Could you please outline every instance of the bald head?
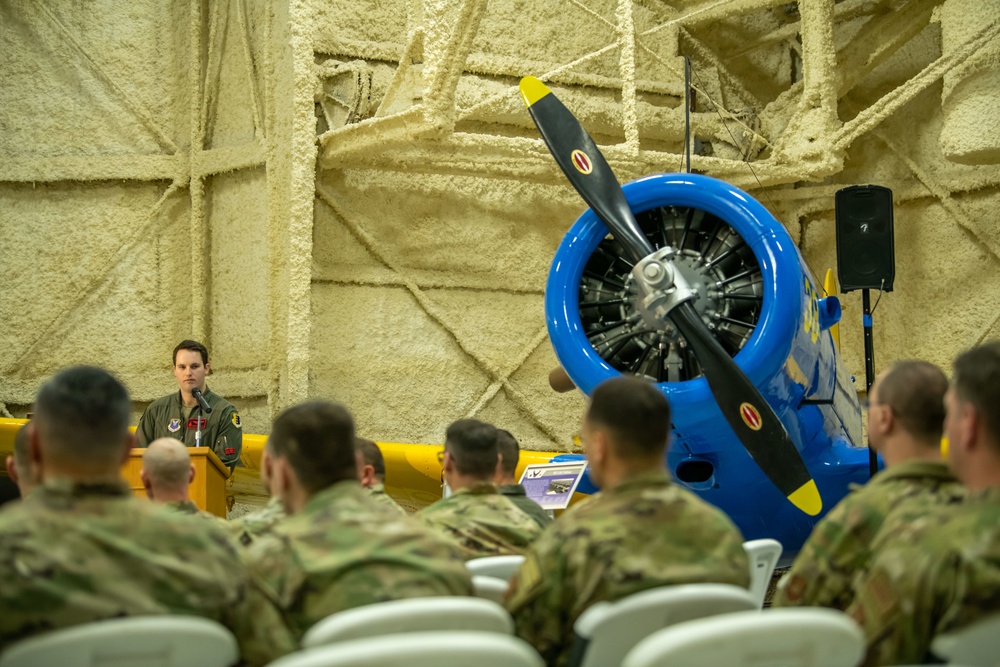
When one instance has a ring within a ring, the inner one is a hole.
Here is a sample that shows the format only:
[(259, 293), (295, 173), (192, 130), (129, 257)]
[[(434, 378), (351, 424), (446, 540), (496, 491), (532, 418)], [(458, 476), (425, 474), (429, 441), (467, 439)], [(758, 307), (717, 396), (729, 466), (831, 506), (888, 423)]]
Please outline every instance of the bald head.
[(164, 502), (188, 499), (188, 487), (193, 477), (194, 472), (187, 446), (179, 441), (171, 438), (160, 438), (150, 443), (143, 456), (142, 478), (148, 494), (152, 500)]

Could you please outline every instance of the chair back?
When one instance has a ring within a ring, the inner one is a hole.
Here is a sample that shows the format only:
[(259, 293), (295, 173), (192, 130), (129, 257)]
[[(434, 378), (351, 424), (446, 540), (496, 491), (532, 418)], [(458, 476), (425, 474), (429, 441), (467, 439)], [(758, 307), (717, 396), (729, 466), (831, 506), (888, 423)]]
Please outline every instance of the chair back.
[(995, 614), (959, 630), (937, 636), (932, 643), (932, 650), (935, 655), (947, 660), (949, 664), (958, 664), (968, 667), (997, 667), (1000, 663), (1000, 614)]
[(15, 643), (0, 655), (0, 667), (37, 667), (41, 665), (67, 667), (188, 667), (195, 665), (206, 667), (228, 667), (236, 663), (239, 657), (237, 642), (231, 632), (219, 623), (205, 618), (174, 615), (133, 617), (87, 623), (47, 633)]
[(472, 577), (472, 581), (476, 596), (485, 599), (501, 604), (508, 588), (508, 581), (492, 577), (476, 575)]
[(506, 610), (494, 601), (474, 597), (443, 596), (408, 599), (372, 604), (335, 613), (318, 622), (305, 633), (301, 642), (303, 649), (340, 642), (393, 634), (442, 631), (477, 631), (512, 635), (514, 627), (512, 619)]
[(748, 558), (750, 571), (750, 590), (758, 602), (758, 608), (762, 608), (770, 582), (783, 550), (781, 543), (773, 539), (758, 539), (742, 543)]
[(655, 588), (640, 592), (614, 602), (601, 602), (593, 605), (581, 614), (574, 625), (576, 639), (570, 661), (571, 667), (599, 667), (618, 666), (625, 655), (638, 641), (658, 630), (676, 623), (718, 614), (757, 609), (756, 600), (747, 589), (727, 584), (690, 584)]
[(507, 555), (503, 556), (492, 556), (476, 558), (466, 561), (466, 567), (471, 576), (489, 576), (509, 581), (526, 558), (521, 555)]
[(739, 665), (743, 667), (855, 667), (863, 660), (865, 645), (862, 630), (851, 618), (836, 610), (803, 607), (799, 608), (734, 613), (682, 623), (657, 632), (638, 643), (626, 656), (620, 667), (660, 667), (664, 665), (682, 665), (686, 667), (717, 667), (721, 665)]
[(300, 651), (271, 662), (268, 667), (467, 667), (544, 667), (544, 661), (532, 647), (522, 640), (513, 636), (482, 632), (429, 632), (355, 640)]

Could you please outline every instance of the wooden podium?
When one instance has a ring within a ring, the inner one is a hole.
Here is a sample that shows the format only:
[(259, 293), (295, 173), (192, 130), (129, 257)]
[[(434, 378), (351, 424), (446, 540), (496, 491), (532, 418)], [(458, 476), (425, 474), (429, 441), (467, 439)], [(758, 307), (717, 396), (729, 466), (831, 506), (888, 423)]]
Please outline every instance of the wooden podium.
[[(230, 475), (230, 471), (220, 460), (210, 447), (189, 447), (188, 451), (195, 469), (194, 479), (189, 487), (190, 498), (198, 508), (224, 518), (227, 516), (226, 491), (226, 482)], [(145, 448), (132, 448), (129, 459), (122, 468), (121, 472), (135, 495), (142, 498), (147, 498), (141, 479), (142, 460)]]

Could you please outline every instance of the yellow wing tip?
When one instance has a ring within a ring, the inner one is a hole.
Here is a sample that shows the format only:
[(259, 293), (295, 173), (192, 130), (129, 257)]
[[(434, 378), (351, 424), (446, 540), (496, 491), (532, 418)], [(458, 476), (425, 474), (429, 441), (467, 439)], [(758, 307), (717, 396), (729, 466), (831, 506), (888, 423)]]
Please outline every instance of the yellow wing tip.
[(814, 480), (810, 480), (788, 496), (789, 501), (802, 511), (811, 516), (816, 516), (822, 511), (822, 500)]
[(519, 86), (521, 94), (526, 106), (530, 107), (540, 99), (552, 92), (538, 78), (531, 76), (526, 76), (521, 79)]

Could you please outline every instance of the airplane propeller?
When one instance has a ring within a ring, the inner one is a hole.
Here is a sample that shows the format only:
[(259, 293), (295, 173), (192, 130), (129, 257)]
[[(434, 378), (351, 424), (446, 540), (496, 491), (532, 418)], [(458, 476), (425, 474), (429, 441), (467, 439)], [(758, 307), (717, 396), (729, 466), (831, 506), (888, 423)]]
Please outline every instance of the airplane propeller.
[(697, 294), (673, 265), (675, 250), (669, 246), (655, 250), (640, 228), (615, 175), (592, 139), (576, 118), (538, 78), (527, 76), (520, 81), (521, 95), (537, 128), (557, 163), (582, 198), (608, 227), (634, 262), (632, 278), (638, 292), (637, 305), (644, 320), (658, 330), (668, 318), (683, 337), (696, 356), (716, 402), (739, 440), (763, 472), (794, 505), (807, 514), (815, 517), (822, 509), (822, 501), (815, 483), (781, 421), (754, 385), (714, 337), (693, 306)]

